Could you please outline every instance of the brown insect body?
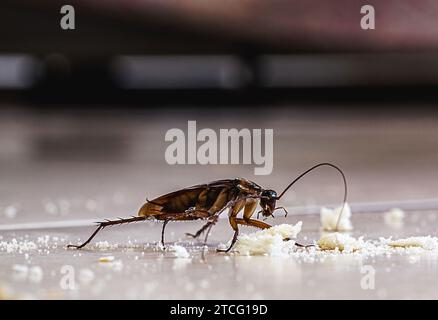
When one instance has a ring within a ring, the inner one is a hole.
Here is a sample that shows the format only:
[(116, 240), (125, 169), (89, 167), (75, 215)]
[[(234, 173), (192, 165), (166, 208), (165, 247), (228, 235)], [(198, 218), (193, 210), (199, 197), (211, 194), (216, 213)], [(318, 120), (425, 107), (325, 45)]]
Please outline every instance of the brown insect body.
[[(188, 234), (196, 238), (215, 223), (219, 214), (229, 207), (229, 222), (235, 233), (231, 247), (237, 239), (239, 224), (263, 228), (268, 228), (271, 226), (263, 222), (251, 219), (261, 198), (266, 202), (270, 200), (270, 198), (262, 194), (269, 190), (265, 190), (257, 184), (244, 178), (238, 178), (236, 179), (219, 180), (207, 184), (197, 185), (170, 193), (146, 202), (140, 209), (138, 214), (140, 217), (151, 218), (167, 222), (172, 221), (207, 219), (209, 220), (206, 225), (199, 230), (195, 235)], [(263, 215), (268, 216), (272, 215), (271, 206), (266, 206), (262, 209)], [(237, 218), (238, 213), (243, 209), (244, 211), (243, 219)], [(271, 198), (277, 194), (271, 190)]]
[(153, 217), (159, 220), (189, 220), (198, 218), (203, 219), (211, 217), (220, 212), (227, 206), (239, 207), (240, 209), (248, 205), (248, 209), (254, 211), (257, 203), (257, 199), (264, 190), (254, 182), (241, 178), (236, 179), (222, 180), (212, 182), (207, 184), (197, 185), (164, 195), (150, 201), (149, 200), (140, 208), (138, 216)]
[[(293, 184), (310, 171), (322, 165), (326, 165), (336, 168), (342, 175), (345, 187), (344, 204), (346, 200), (346, 184), (345, 177), (340, 169), (330, 163), (322, 163), (311, 168), (297, 178), (278, 196), (274, 190), (265, 189), (252, 181), (242, 178), (220, 180), (205, 184), (197, 185), (179, 190), (147, 201), (140, 209), (137, 217), (100, 222), (98, 227), (88, 240), (79, 246), (69, 245), (69, 247), (81, 248), (90, 242), (99, 231), (108, 226), (153, 219), (164, 221), (161, 241), (164, 246), (164, 232), (168, 221), (184, 221), (206, 219), (207, 223), (194, 234), (186, 234), (195, 238), (199, 237), (203, 232), (207, 231), (206, 242), (210, 230), (216, 222), (219, 215), (225, 210), (229, 209), (228, 217), (230, 225), (234, 231), (234, 236), (228, 249), (223, 251), (229, 252), (237, 240), (240, 225), (252, 226), (263, 229), (271, 227), (269, 224), (252, 218), (257, 206), (262, 206), (260, 211), (264, 217), (273, 216), (273, 212), (277, 209), (282, 209), (286, 211), (283, 207), (275, 208), (276, 202)], [(238, 214), (243, 210), (243, 218), (237, 218)]]
[(214, 214), (225, 206), (227, 202), (235, 198), (238, 192), (237, 186), (240, 181), (245, 179), (237, 179), (233, 180), (221, 180), (212, 182), (208, 184), (202, 184), (183, 189), (161, 196), (145, 203), (141, 208), (138, 214), (140, 216), (151, 216), (161, 220), (165, 217), (174, 218), (178, 218), (177, 215), (191, 212), (190, 215), (194, 217), (199, 215), (202, 218), (206, 218), (206, 215), (210, 216)]

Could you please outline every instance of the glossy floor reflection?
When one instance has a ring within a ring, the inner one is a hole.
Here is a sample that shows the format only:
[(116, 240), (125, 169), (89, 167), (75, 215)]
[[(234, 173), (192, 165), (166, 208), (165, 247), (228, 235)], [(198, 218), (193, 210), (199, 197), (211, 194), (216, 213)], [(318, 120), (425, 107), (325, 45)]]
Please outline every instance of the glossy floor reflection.
[[(33, 113), (19, 109), (1, 112), (0, 124), (0, 298), (84, 298), (98, 299), (115, 298), (168, 299), (177, 298), (214, 299), (371, 298), (438, 298), (437, 258), (433, 255), (401, 255), (368, 257), (363, 261), (347, 254), (317, 262), (310, 259), (230, 256), (214, 252), (217, 245), (230, 239), (231, 231), (225, 219), (221, 219), (210, 238), (210, 249), (203, 261), (198, 244), (188, 242), (183, 233), (196, 231), (202, 222), (170, 223), (167, 230), (167, 242), (172, 243), (180, 239), (190, 252), (191, 259), (176, 259), (172, 253), (158, 250), (154, 243), (160, 239), (161, 224), (147, 223), (108, 228), (98, 236), (92, 246), (83, 251), (65, 250), (66, 244), (86, 239), (94, 228), (86, 222), (121, 216), (135, 215), (145, 200), (185, 187), (214, 180), (241, 176), (280, 192), (292, 179), (315, 163), (332, 162), (340, 166), (346, 174), (349, 187), (349, 201), (353, 209), (354, 236), (372, 238), (438, 234), (437, 192), (438, 188), (437, 153), (438, 121), (436, 117), (417, 113), (410, 115), (354, 113), (348, 114), (301, 108), (280, 108), (267, 114), (242, 110), (186, 110), (114, 112), (88, 111), (84, 109), (62, 113)], [(200, 128), (274, 128), (274, 170), (270, 176), (255, 176), (251, 165), (187, 165), (171, 166), (165, 162), (164, 155), (168, 143), (164, 140), (165, 132), (172, 128), (187, 128), (187, 120), (197, 120)], [(307, 177), (286, 194), (279, 204), (291, 208), (289, 218), (276, 217), (272, 224), (303, 222), (303, 230), (300, 236), (300, 243), (311, 243), (320, 237), (319, 215), (296, 215), (304, 211), (292, 209), (298, 206), (302, 209), (330, 204), (339, 205), (343, 194), (342, 181), (337, 173), (329, 168), (322, 168)], [(398, 228), (384, 224), (383, 211), (406, 202), (410, 203), (404, 225)], [(375, 289), (365, 290), (361, 287), (363, 265), (371, 265), (375, 270)], [(16, 225), (42, 223), (52, 222), (71, 226), (64, 228), (18, 230)], [(113, 256), (115, 260), (106, 263), (98, 262), (102, 256)], [(383, 201), (391, 206), (370, 206)], [(432, 211), (414, 212), (421, 207)], [(432, 199), (426, 207), (424, 199)]]
[[(163, 252), (156, 245), (162, 225), (154, 223), (145, 223), (104, 230), (87, 249), (79, 251), (65, 249), (65, 244), (83, 239), (92, 231), (92, 227), (14, 232), (3, 232), (1, 240), (3, 244), (0, 253), (0, 291), (4, 298), (82, 299), (315, 299), (339, 298), (344, 299), (413, 299), (438, 298), (438, 255), (430, 253), (383, 256), (360, 258), (354, 255), (344, 254), (322, 260), (315, 260), (302, 258), (257, 256), (249, 257), (216, 253), (215, 248), (221, 242), (226, 242), (231, 235), (227, 222), (223, 219), (213, 230), (208, 250), (203, 259), (199, 243), (194, 243), (184, 237), (184, 233), (196, 229), (200, 223), (174, 223), (169, 225), (167, 239), (169, 246), (177, 242), (188, 249), (191, 258), (178, 258), (171, 252)], [(396, 237), (436, 234), (438, 219), (437, 212), (407, 213), (403, 227), (386, 225), (381, 214), (353, 214), (354, 236), (364, 235), (366, 239), (391, 236)], [(270, 222), (277, 223), (303, 221), (303, 230), (299, 238), (301, 242), (311, 243), (320, 237), (318, 215), (291, 216), (286, 219), (279, 217)], [(363, 287), (364, 266), (371, 266), (375, 272), (374, 289)], [(18, 242), (17, 247), (9, 246), (10, 253), (5, 251), (5, 243), (14, 244), (14, 237)], [(36, 249), (29, 248), (33, 242), (37, 245)], [(34, 267), (42, 269), (39, 276)], [(20, 269), (24, 265), (29, 267), (27, 271)], [(249, 232), (253, 230), (243, 228), (242, 232)], [(72, 278), (76, 287), (70, 287)]]

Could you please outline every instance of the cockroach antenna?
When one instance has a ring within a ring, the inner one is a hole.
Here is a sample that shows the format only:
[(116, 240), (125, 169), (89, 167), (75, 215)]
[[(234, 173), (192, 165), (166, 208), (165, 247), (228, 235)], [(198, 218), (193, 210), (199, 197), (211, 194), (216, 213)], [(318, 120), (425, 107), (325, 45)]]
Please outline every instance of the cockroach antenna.
[(347, 183), (346, 178), (343, 172), (340, 168), (333, 164), (329, 163), (320, 163), (310, 168), (301, 174), (290, 183), (284, 190), (276, 199), (279, 200), (290, 188), (293, 185), (303, 177), (307, 174), (319, 167), (324, 166), (328, 166), (333, 168), (337, 170), (341, 175), (343, 180), (344, 186), (344, 195), (343, 202), (336, 226), (336, 230), (338, 229), (339, 225), (347, 199)]

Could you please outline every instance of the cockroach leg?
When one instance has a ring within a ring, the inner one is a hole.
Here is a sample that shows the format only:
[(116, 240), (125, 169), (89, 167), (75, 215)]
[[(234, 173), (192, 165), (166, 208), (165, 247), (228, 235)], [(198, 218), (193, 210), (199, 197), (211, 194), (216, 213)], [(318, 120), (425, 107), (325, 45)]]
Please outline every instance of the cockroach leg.
[(210, 230), (213, 225), (217, 222), (218, 218), (218, 216), (214, 216), (213, 218), (209, 219), (209, 221), (205, 224), (194, 234), (190, 233), (186, 233), (186, 235), (196, 239), (197, 238), (204, 232), (208, 229)]
[(204, 247), (206, 246), (208, 238), (210, 234), (211, 229), (215, 223), (215, 221), (211, 223), (207, 230), (206, 235), (204, 241)]
[(164, 248), (164, 240), (165, 228), (168, 223), (171, 220), (164, 220), (164, 221), (161, 234), (161, 243)]
[(232, 239), (231, 244), (227, 249), (217, 249), (217, 252), (221, 252), (228, 253), (232, 248), (236, 242), (238, 237), (239, 231), (237, 230), (236, 229)]
[[(224, 252), (226, 253), (230, 251), (236, 242), (238, 237), (239, 232), (238, 225), (238, 218), (236, 218), (238, 211), (231, 209), (229, 220), (231, 226), (235, 232), (234, 233), (230, 246), (226, 249), (217, 249), (217, 252)], [(244, 219), (239, 219), (242, 220)]]
[[(305, 245), (295, 242), (295, 246), (302, 248), (306, 248), (306, 249), (310, 247), (314, 247), (315, 246), (314, 244), (306, 245)], [(288, 241), (293, 239), (288, 238), (284, 238), (283, 241)]]
[[(303, 248), (307, 248), (315, 246), (316, 245), (311, 244), (309, 245), (305, 245), (295, 242), (295, 246)], [(291, 239), (287, 238), (285, 239), (283, 240), (286, 241), (290, 240)]]
[(236, 242), (238, 237), (239, 231), (237, 227), (238, 224), (243, 225), (250, 226), (262, 229), (270, 228), (271, 226), (261, 221), (255, 220), (256, 219), (251, 219), (233, 218), (235, 219), (230, 219), (230, 223), (233, 220), (232, 225), (233, 227), (233, 223), (237, 223), (236, 224), (235, 228), (233, 228), (235, 231), (231, 244), (228, 248), (224, 250), (220, 249), (217, 249), (217, 252), (224, 252), (226, 253), (230, 251)]
[(237, 218), (236, 221), (238, 224), (248, 226), (255, 227), (261, 229), (266, 229), (271, 227), (271, 225), (261, 221), (253, 219), (248, 219), (246, 220), (241, 218)]
[(196, 239), (197, 238), (207, 229), (214, 223), (213, 221), (209, 221), (199, 229), (195, 234), (189, 233), (185, 233), (187, 237), (188, 236)]
[(97, 234), (97, 233), (103, 229), (108, 226), (125, 224), (134, 222), (143, 221), (147, 219), (148, 218), (143, 216), (139, 216), (137, 217), (128, 218), (124, 219), (120, 218), (119, 220), (112, 220), (114, 221), (109, 220), (102, 222), (99, 223), (97, 228), (92, 234), (85, 242), (80, 245), (68, 245), (67, 248), (73, 248), (80, 249), (87, 245)]
[(87, 245), (96, 235), (98, 232), (104, 228), (106, 227), (102, 225), (104, 224), (102, 222), (98, 227), (89, 238), (89, 239), (80, 245), (73, 245), (71, 244), (67, 245), (67, 248), (73, 248), (80, 249)]

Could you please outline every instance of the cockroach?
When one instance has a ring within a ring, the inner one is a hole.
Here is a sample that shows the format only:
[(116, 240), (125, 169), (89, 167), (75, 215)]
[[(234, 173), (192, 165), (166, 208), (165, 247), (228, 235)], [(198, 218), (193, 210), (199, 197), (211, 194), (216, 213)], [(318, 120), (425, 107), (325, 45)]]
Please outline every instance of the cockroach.
[[(166, 225), (171, 221), (186, 221), (202, 219), (208, 221), (194, 234), (185, 234), (194, 238), (198, 238), (202, 234), (207, 231), (205, 242), (212, 227), (217, 221), (220, 214), (229, 208), (228, 220), (234, 233), (230, 246), (226, 249), (217, 251), (229, 252), (237, 240), (239, 232), (239, 225), (250, 226), (262, 229), (270, 228), (272, 226), (257, 219), (252, 218), (258, 205), (262, 207), (257, 216), (261, 213), (264, 218), (272, 217), (275, 210), (284, 209), (286, 217), (288, 212), (284, 207), (276, 207), (276, 202), (299, 180), (308, 173), (321, 166), (328, 166), (334, 168), (341, 174), (344, 184), (344, 193), (343, 204), (345, 205), (347, 197), (347, 184), (345, 176), (340, 168), (330, 163), (320, 163), (303, 172), (288, 185), (278, 197), (276, 191), (263, 188), (254, 182), (243, 178), (225, 179), (186, 188), (147, 201), (140, 209), (137, 216), (115, 220), (108, 220), (98, 223), (98, 227), (86, 241), (80, 245), (69, 245), (68, 247), (80, 249), (89, 243), (96, 235), (100, 231), (106, 227), (148, 220), (156, 220), (163, 221), (161, 236), (161, 243), (164, 247), (164, 235)], [(243, 218), (238, 218), (238, 213), (243, 210)], [(343, 210), (343, 206), (338, 220), (338, 224)]]

